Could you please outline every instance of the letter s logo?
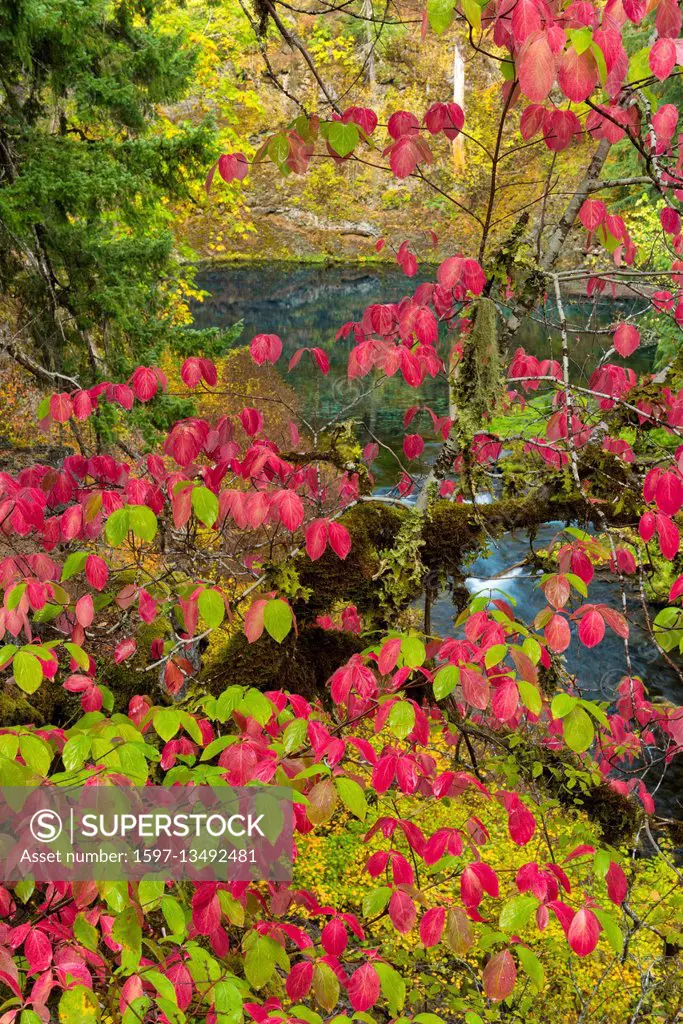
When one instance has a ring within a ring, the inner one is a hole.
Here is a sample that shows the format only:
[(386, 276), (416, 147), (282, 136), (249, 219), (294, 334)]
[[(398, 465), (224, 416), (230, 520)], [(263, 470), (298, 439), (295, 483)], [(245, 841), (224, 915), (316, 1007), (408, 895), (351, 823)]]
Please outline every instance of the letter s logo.
[(62, 820), (57, 812), (49, 809), (44, 809), (34, 813), (30, 821), (30, 830), (34, 838), (41, 843), (53, 842), (61, 834), (63, 826)]

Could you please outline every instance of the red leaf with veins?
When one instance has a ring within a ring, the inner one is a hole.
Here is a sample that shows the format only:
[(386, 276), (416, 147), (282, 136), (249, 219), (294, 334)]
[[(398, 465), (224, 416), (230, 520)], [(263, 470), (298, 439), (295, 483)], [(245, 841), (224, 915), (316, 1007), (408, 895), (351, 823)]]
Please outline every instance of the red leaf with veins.
[(39, 929), (33, 928), (27, 937), (24, 946), (24, 952), (28, 961), (30, 974), (41, 972), (47, 969), (52, 961), (52, 945), (48, 937)]
[(287, 994), (292, 1001), (297, 1002), (306, 997), (310, 990), (313, 979), (314, 963), (309, 960), (303, 960), (292, 967), (286, 981), (286, 990)]
[(579, 639), (586, 647), (591, 648), (595, 646), (601, 642), (605, 633), (605, 623), (603, 618), (599, 612), (594, 608), (590, 608), (581, 618), (578, 631)]
[(337, 556), (343, 560), (345, 560), (351, 549), (351, 538), (348, 529), (340, 523), (333, 521), (329, 523), (329, 539), (330, 545)]
[(574, 102), (583, 102), (592, 92), (598, 81), (598, 68), (590, 47), (579, 54), (572, 45), (564, 54), (559, 63), (558, 70), (558, 83), (568, 99)]
[(445, 908), (439, 907), (435, 907), (425, 912), (420, 922), (420, 938), (424, 946), (429, 948), (437, 944), (440, 940), (444, 929), (446, 914)]
[(372, 1008), (379, 998), (380, 992), (380, 981), (377, 971), (370, 963), (366, 963), (355, 971), (351, 976), (348, 983), (348, 997), (355, 1012), (365, 1012)]
[(319, 559), (326, 549), (328, 536), (328, 521), (325, 519), (317, 519), (310, 523), (305, 532), (305, 541), (307, 554), (312, 561)]
[(584, 957), (593, 952), (598, 942), (601, 930), (601, 926), (595, 914), (589, 909), (584, 907), (575, 914), (567, 930), (567, 939), (572, 950), (580, 957)]
[(253, 361), (258, 365), (263, 365), (265, 362), (276, 363), (282, 352), (282, 342), (278, 335), (272, 334), (258, 334), (252, 338), (250, 345), (250, 349)]
[(676, 47), (672, 39), (666, 38), (660, 38), (655, 42), (650, 51), (648, 61), (650, 69), (655, 77), (662, 81), (669, 77), (676, 63)]
[(492, 1001), (499, 1002), (507, 998), (512, 992), (516, 983), (517, 973), (515, 962), (509, 950), (505, 950), (493, 956), (487, 963), (483, 970), (482, 977), (484, 992)]
[(533, 102), (539, 103), (546, 99), (554, 83), (556, 74), (555, 60), (545, 32), (537, 32), (528, 38), (520, 54), (517, 66), (517, 70), (520, 88), (524, 95)]
[(683, 507), (683, 481), (677, 472), (665, 472), (660, 475), (655, 487), (655, 500), (658, 508), (667, 515), (673, 516)]
[(554, 653), (561, 653), (568, 648), (571, 640), (571, 634), (569, 625), (565, 617), (556, 613), (547, 624), (544, 630), (544, 634), (549, 647)]
[(615, 332), (613, 340), (614, 347), (619, 354), (625, 358), (629, 357), (638, 347), (640, 343), (640, 334), (635, 326), (624, 323), (618, 326)]
[(680, 536), (678, 528), (671, 518), (667, 515), (659, 512), (656, 516), (656, 528), (659, 540), (660, 549), (662, 554), (666, 559), (671, 561), (675, 557), (679, 550), (680, 542)]
[(481, 710), (485, 710), (489, 704), (490, 686), (488, 679), (477, 670), (463, 667), (460, 674), (460, 678), (464, 700), (472, 706)]
[(403, 934), (408, 934), (412, 929), (416, 922), (416, 910), (412, 899), (403, 889), (396, 889), (392, 894), (389, 903), (389, 916), (396, 930)]
[(585, 229), (591, 232), (597, 229), (604, 221), (607, 215), (607, 211), (605, 203), (601, 200), (596, 200), (586, 199), (582, 205), (579, 214), (579, 218)]
[(289, 532), (293, 532), (300, 526), (303, 520), (304, 510), (302, 501), (298, 494), (291, 490), (280, 491), (277, 502), (277, 506), (281, 522)]
[(606, 875), (607, 892), (611, 901), (617, 905), (621, 905), (626, 897), (628, 890), (628, 883), (624, 872), (620, 865), (613, 861), (611, 861)]

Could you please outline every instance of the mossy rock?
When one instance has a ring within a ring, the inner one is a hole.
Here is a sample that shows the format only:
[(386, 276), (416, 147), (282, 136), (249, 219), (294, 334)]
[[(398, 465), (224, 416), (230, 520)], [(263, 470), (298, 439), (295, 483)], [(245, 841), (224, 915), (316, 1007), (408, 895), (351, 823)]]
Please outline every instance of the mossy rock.
[(235, 633), (229, 641), (220, 664), (199, 681), (199, 687), (216, 696), (235, 683), (257, 687), (262, 690), (286, 690), (312, 700), (326, 698), (326, 682), (337, 668), (366, 646), (358, 635), (339, 631), (327, 631), (315, 625), (301, 629), (298, 636), (291, 632), (280, 645), (265, 633), (251, 645), (242, 633)]

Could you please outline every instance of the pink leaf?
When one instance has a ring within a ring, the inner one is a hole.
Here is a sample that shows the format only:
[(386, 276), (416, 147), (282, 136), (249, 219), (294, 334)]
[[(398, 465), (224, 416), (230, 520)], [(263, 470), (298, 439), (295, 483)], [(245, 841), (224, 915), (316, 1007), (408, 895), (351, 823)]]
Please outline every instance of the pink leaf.
[(659, 38), (651, 48), (648, 61), (650, 69), (655, 77), (662, 81), (670, 75), (676, 63), (676, 47), (672, 39), (666, 38)]
[(96, 555), (88, 555), (85, 565), (85, 571), (87, 580), (94, 589), (101, 591), (106, 585), (109, 573), (108, 567), (105, 561), (100, 557)]
[(253, 361), (259, 366), (266, 362), (276, 363), (282, 352), (282, 341), (276, 334), (258, 334), (250, 341), (250, 349)]
[(621, 323), (616, 330), (613, 339), (614, 348), (622, 357), (627, 358), (637, 349), (640, 343), (640, 334), (636, 327), (626, 323)]
[(515, 962), (509, 950), (503, 950), (488, 961), (482, 973), (482, 979), (485, 994), (494, 1002), (499, 1002), (507, 998), (512, 992), (516, 983), (517, 973)]
[(420, 923), (420, 938), (424, 946), (428, 948), (437, 944), (440, 940), (443, 932), (446, 915), (446, 910), (442, 907), (436, 907), (427, 911), (423, 916)]
[(306, 529), (305, 534), (305, 542), (307, 554), (312, 561), (319, 559), (326, 549), (328, 537), (328, 521), (325, 519), (318, 519), (311, 522)]
[(344, 561), (351, 550), (351, 538), (348, 530), (340, 523), (332, 521), (329, 525), (329, 539), (330, 545), (337, 556)]
[(564, 54), (559, 64), (558, 71), (558, 83), (568, 99), (574, 102), (583, 102), (592, 92), (598, 81), (598, 70), (596, 62), (590, 48), (585, 50), (580, 55), (572, 45)]
[(546, 99), (555, 81), (555, 60), (545, 32), (537, 32), (528, 38), (521, 52), (517, 66), (520, 89), (527, 98), (533, 102), (539, 103)]
[(601, 642), (605, 633), (605, 623), (599, 612), (592, 607), (582, 616), (578, 631), (579, 638), (585, 647), (592, 648)]
[(348, 983), (348, 997), (355, 1012), (365, 1012), (372, 1008), (379, 998), (380, 992), (380, 980), (376, 970), (370, 963), (366, 963), (355, 971), (351, 976)]
[(606, 880), (608, 896), (612, 902), (618, 905), (622, 904), (628, 892), (628, 883), (624, 872), (620, 865), (614, 861), (610, 861), (610, 865), (606, 874)]
[(29, 964), (29, 969), (31, 973), (36, 973), (41, 972), (47, 969), (52, 961), (52, 945), (45, 933), (36, 928), (32, 928), (27, 937), (24, 946), (24, 952)]
[(572, 950), (580, 957), (584, 957), (590, 954), (595, 948), (598, 942), (601, 930), (601, 926), (595, 914), (589, 909), (584, 907), (575, 914), (567, 931), (567, 939)]

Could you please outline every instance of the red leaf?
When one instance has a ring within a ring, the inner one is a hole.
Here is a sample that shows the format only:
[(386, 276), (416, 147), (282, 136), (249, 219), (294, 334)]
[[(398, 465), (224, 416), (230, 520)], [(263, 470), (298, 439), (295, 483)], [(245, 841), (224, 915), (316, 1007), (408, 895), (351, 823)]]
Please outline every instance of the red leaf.
[(50, 408), (50, 414), (55, 421), (62, 423), (68, 421), (72, 414), (73, 410), (73, 403), (71, 397), (66, 393), (61, 393), (51, 395), (49, 406)]
[(141, 366), (136, 368), (131, 377), (129, 382), (135, 395), (138, 400), (144, 403), (152, 399), (157, 392), (159, 385), (159, 381), (153, 368)]
[(78, 599), (75, 608), (76, 618), (78, 622), (83, 628), (87, 628), (91, 625), (94, 618), (94, 605), (92, 596), (87, 594)]
[(600, 613), (592, 608), (582, 616), (578, 631), (579, 638), (586, 647), (591, 648), (595, 646), (601, 642), (605, 633), (605, 623)]
[(517, 969), (513, 958), (509, 950), (504, 950), (491, 958), (484, 968), (482, 976), (484, 992), (493, 1002), (500, 1002), (509, 996), (514, 989), (517, 976)]
[(610, 865), (606, 874), (606, 880), (608, 896), (612, 902), (618, 905), (622, 904), (628, 892), (628, 883), (624, 872), (620, 865), (614, 861), (610, 861)]
[(624, 323), (618, 326), (614, 334), (613, 343), (615, 349), (622, 357), (627, 358), (637, 349), (640, 343), (640, 332), (632, 325)]
[(295, 965), (291, 970), (287, 978), (286, 985), (287, 994), (292, 1001), (297, 1002), (306, 997), (312, 985), (314, 967), (314, 963), (309, 960), (303, 960)]
[(245, 431), (248, 436), (255, 436), (263, 427), (263, 419), (262, 415), (257, 409), (250, 407), (245, 407), (239, 414), (239, 418)]
[(601, 200), (596, 200), (586, 199), (583, 204), (579, 212), (579, 218), (585, 229), (592, 232), (603, 223), (607, 214), (606, 204)]
[(568, 99), (574, 102), (583, 102), (592, 92), (598, 81), (598, 70), (596, 62), (590, 48), (585, 50), (580, 55), (572, 45), (564, 54), (559, 64), (558, 71), (558, 83)]
[(665, 514), (656, 514), (656, 528), (659, 540), (660, 550), (663, 556), (668, 560), (672, 560), (678, 552), (680, 544), (680, 536), (678, 528), (674, 522)]
[(648, 61), (650, 69), (655, 77), (662, 81), (670, 75), (676, 63), (676, 47), (672, 39), (666, 38), (659, 38), (654, 44), (650, 51)]
[(27, 937), (24, 946), (24, 952), (28, 961), (30, 973), (36, 973), (44, 971), (49, 967), (52, 960), (52, 945), (46, 934), (37, 928), (33, 928)]
[(292, 532), (300, 526), (303, 520), (304, 510), (302, 501), (298, 494), (291, 490), (280, 491), (277, 502), (277, 506), (281, 522), (288, 531)]
[(403, 889), (395, 889), (391, 896), (389, 903), (389, 916), (395, 928), (402, 934), (408, 934), (414, 926), (416, 921), (416, 910), (412, 899)]
[(548, 645), (553, 652), (560, 653), (566, 650), (569, 646), (571, 639), (570, 629), (567, 620), (561, 615), (555, 614), (547, 624), (545, 628), (544, 633)]
[(206, 883), (197, 889), (192, 898), (192, 922), (198, 933), (202, 935), (210, 935), (220, 926), (221, 918), (221, 908), (215, 886), (210, 883)]
[(374, 1006), (380, 996), (380, 980), (376, 970), (370, 963), (366, 963), (355, 971), (351, 976), (348, 983), (348, 997), (355, 1012), (365, 1012)]
[(500, 721), (508, 721), (515, 714), (518, 709), (519, 703), (519, 692), (516, 682), (510, 677), (507, 676), (496, 683), (494, 683), (491, 702), (494, 715)]
[(672, 472), (665, 472), (660, 475), (655, 488), (655, 500), (658, 508), (667, 515), (673, 516), (683, 507), (683, 481), (678, 473)]
[(305, 532), (305, 542), (307, 554), (312, 561), (319, 559), (326, 549), (328, 537), (328, 521), (325, 519), (317, 519), (310, 523)]
[(263, 365), (265, 362), (276, 363), (282, 352), (282, 342), (278, 335), (272, 334), (258, 334), (252, 338), (250, 345), (250, 349), (253, 361), (258, 365)]
[(423, 916), (420, 923), (420, 938), (424, 946), (428, 948), (437, 944), (441, 938), (443, 931), (445, 922), (446, 914), (445, 908), (440, 907), (436, 907), (427, 911)]
[(589, 909), (584, 907), (575, 914), (567, 931), (567, 939), (572, 950), (580, 957), (584, 957), (590, 954), (595, 948), (598, 942), (601, 930), (601, 926), (595, 914)]
[(334, 956), (340, 956), (344, 951), (348, 942), (348, 935), (345, 927), (342, 921), (338, 917), (334, 917), (324, 927), (321, 934), (321, 941), (324, 948), (327, 953)]
[(531, 101), (539, 103), (546, 99), (555, 81), (555, 60), (545, 32), (538, 32), (528, 38), (521, 52), (518, 63), (518, 75), (521, 92)]
[(316, 347), (310, 350), (313, 357), (318, 367), (325, 376), (329, 373), (330, 367), (329, 357), (323, 349)]
[(249, 642), (252, 643), (259, 639), (263, 632), (265, 607), (268, 602), (267, 599), (259, 599), (253, 602), (245, 616), (244, 626), (245, 634)]
[(488, 679), (482, 675), (479, 671), (465, 667), (463, 667), (460, 674), (460, 678), (464, 700), (472, 706), (481, 710), (485, 710), (489, 702), (490, 685)]
[(412, 460), (418, 457), (422, 452), (424, 448), (424, 440), (420, 434), (412, 434), (404, 436), (403, 445), (403, 451), (407, 458)]
[(137, 645), (135, 640), (130, 637), (119, 642), (115, 649), (114, 656), (115, 663), (118, 664), (126, 660), (135, 652)]
[(337, 556), (343, 560), (345, 560), (351, 549), (351, 538), (348, 530), (340, 523), (333, 521), (329, 523), (329, 539), (330, 545)]
[(100, 557), (96, 555), (88, 555), (85, 565), (85, 571), (87, 580), (94, 589), (101, 591), (106, 585), (109, 573), (108, 567), (105, 561)]

